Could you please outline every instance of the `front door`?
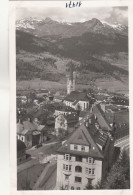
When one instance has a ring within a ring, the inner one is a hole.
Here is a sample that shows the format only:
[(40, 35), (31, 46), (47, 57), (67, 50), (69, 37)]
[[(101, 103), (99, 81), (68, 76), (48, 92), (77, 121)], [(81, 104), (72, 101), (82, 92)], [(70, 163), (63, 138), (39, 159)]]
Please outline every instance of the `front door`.
[(38, 145), (40, 142), (40, 134), (38, 133), (33, 132), (32, 139), (32, 146)]

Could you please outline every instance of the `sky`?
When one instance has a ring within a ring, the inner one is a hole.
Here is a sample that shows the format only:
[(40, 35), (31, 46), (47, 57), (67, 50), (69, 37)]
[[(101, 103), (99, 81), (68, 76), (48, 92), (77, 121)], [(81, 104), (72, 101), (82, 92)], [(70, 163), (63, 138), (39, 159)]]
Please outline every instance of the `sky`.
[(54, 20), (62, 22), (82, 22), (95, 18), (99, 19), (99, 20), (107, 22), (111, 24), (118, 24), (118, 23), (126, 25), (128, 24), (128, 11), (127, 7), (104, 7), (96, 8), (82, 7), (74, 9), (58, 8), (45, 8), (47, 7), (38, 8), (30, 7), (32, 8), (20, 7), (22, 8), (17, 8), (16, 13), (16, 18), (17, 20), (31, 17), (35, 17), (39, 19), (41, 18), (46, 19), (44, 18), (49, 17)]

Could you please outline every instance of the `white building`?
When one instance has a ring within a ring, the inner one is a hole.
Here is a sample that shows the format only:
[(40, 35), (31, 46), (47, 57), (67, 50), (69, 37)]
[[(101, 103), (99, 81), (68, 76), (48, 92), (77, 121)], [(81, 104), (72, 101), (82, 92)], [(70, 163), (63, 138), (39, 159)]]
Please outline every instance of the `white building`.
[(90, 104), (90, 99), (87, 95), (86, 92), (84, 92), (72, 91), (71, 93), (64, 98), (63, 102), (65, 105), (70, 107), (76, 110), (83, 110), (81, 111), (86, 110), (89, 108)]
[(86, 186), (90, 184), (95, 185), (101, 178), (105, 177), (106, 174), (111, 165), (113, 153), (113, 142), (106, 134), (100, 133), (95, 126), (95, 120), (93, 116), (92, 119), (82, 123), (79, 127), (63, 145), (58, 149), (57, 162), (57, 180), (56, 187), (58, 190), (64, 188), (62, 189), (81, 190), (86, 189)]
[(79, 118), (77, 114), (62, 115), (62, 114), (58, 116), (57, 116), (55, 120), (55, 132), (56, 136), (58, 136), (62, 134), (63, 134), (65, 135), (70, 133), (74, 130), (75, 130), (76, 125), (78, 122)]

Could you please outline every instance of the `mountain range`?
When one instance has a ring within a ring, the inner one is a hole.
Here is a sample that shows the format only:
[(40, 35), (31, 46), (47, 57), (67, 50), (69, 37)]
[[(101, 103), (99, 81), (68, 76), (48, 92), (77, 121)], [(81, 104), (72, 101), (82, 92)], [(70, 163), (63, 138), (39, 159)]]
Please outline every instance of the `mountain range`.
[[(17, 68), (18, 72), (17, 77), (19, 79), (25, 78), (28, 72), (32, 75), (28, 79), (37, 77), (41, 77), (43, 79), (48, 79), (54, 78), (59, 81), (59, 77), (63, 78), (66, 73), (66, 69), (68, 61), (73, 61), (75, 70), (78, 72), (81, 83), (84, 78), (88, 79), (88, 73), (94, 72), (103, 75), (108, 75), (117, 79), (121, 80), (122, 76), (128, 76), (127, 66), (128, 68), (128, 27), (121, 24), (110, 24), (106, 22), (94, 18), (90, 20), (83, 22), (70, 23), (64, 22), (55, 21), (50, 18), (43, 19), (31, 18), (27, 18), (16, 21), (16, 37), (17, 59)], [(29, 68), (30, 72), (26, 70)], [(48, 53), (49, 57), (46, 57)], [(42, 77), (42, 71), (44, 75)]]
[(99, 19), (94, 18), (90, 20), (83, 22), (77, 22), (73, 23), (61, 22), (55, 21), (50, 18), (42, 19), (33, 18), (29, 17), (31, 18), (23, 19), (16, 21), (16, 26), (17, 30), (20, 30), (34, 34), (36, 36), (42, 37), (48, 35), (54, 35), (59, 36), (65, 38), (65, 37), (80, 36), (85, 33), (88, 32), (92, 32), (98, 34), (103, 34), (103, 35), (115, 37), (116, 32), (117, 33), (123, 35), (127, 35), (128, 33), (128, 27), (124, 25), (120, 24), (110, 24), (106, 22), (98, 20)]

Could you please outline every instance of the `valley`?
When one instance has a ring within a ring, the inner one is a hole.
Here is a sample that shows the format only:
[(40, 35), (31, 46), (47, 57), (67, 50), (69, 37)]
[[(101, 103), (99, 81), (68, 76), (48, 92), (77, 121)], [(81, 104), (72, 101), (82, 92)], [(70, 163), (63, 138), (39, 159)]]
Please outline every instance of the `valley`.
[[(128, 42), (127, 31), (128, 27), (110, 26), (102, 22), (97, 19), (93, 19), (82, 23), (74, 23), (70, 24), (57, 22), (47, 18), (43, 21), (41, 21), (30, 18), (30, 20), (17, 22), (16, 41), (16, 46), (17, 48), (16, 53), (17, 81), (17, 89), (26, 89), (24, 88), (37, 89), (44, 88), (48, 89), (52, 88), (54, 92), (58, 89), (64, 93), (66, 86), (66, 79), (67, 71), (69, 71), (70, 66), (73, 66), (74, 71), (76, 71), (76, 81), (77, 89), (86, 89), (93, 83), (94, 87), (120, 93), (128, 93)], [(38, 33), (39, 31), (44, 32), (43, 34)], [(54, 27), (54, 31), (52, 31), (52, 27)]]

